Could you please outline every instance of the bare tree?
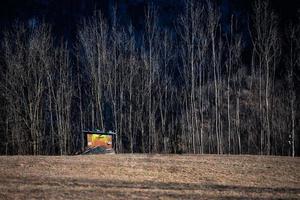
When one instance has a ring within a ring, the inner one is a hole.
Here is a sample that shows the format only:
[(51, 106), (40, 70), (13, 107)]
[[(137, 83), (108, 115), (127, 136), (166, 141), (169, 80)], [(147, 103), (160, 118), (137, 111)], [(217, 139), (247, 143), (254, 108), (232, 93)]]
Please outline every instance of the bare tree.
[[(274, 72), (278, 61), (276, 60), (279, 53), (279, 43), (277, 27), (277, 18), (273, 11), (270, 10), (268, 0), (264, 1), (256, 1), (254, 8), (254, 16), (253, 20), (254, 26), (254, 30), (252, 34), (254, 48), (256, 49), (257, 56), (259, 64), (259, 69), (260, 79), (259, 83), (260, 87), (259, 91), (260, 95), (260, 108), (261, 116), (263, 116), (261, 123), (261, 154), (264, 150), (264, 143), (266, 146), (266, 150), (265, 152), (269, 155), (271, 152), (271, 134), (270, 109), (272, 106), (270, 105), (273, 86)], [(263, 104), (262, 97), (264, 100), (264, 107)], [(264, 136), (264, 130), (267, 133)]]
[(157, 72), (158, 65), (157, 60), (158, 53), (157, 48), (158, 36), (157, 13), (156, 8), (152, 5), (148, 5), (148, 6), (145, 12), (145, 31), (144, 40), (143, 59), (144, 65), (148, 73), (147, 75), (148, 79), (148, 85), (147, 83), (148, 91), (148, 111), (147, 109), (148, 115), (148, 141), (149, 153), (156, 152), (158, 151), (158, 134), (155, 130), (155, 109), (157, 105), (155, 104), (153, 88), (155, 79), (155, 75)]
[(290, 106), (291, 132), (289, 135), (289, 140), (291, 147), (292, 151), (291, 154), (294, 158), (295, 154), (295, 113), (296, 107), (295, 103), (296, 99), (296, 94), (294, 80), (295, 73), (294, 75), (294, 70), (297, 65), (297, 51), (296, 46), (298, 41), (297, 40), (297, 32), (296, 28), (291, 25), (290, 25), (288, 29), (288, 34), (287, 32), (289, 45), (288, 62), (288, 68), (287, 66), (288, 75), (287, 79), (289, 87), (289, 94)]
[[(43, 96), (46, 88), (45, 81), (45, 71), (49, 66), (51, 62), (50, 54), (51, 44), (51, 31), (50, 27), (44, 24), (41, 24), (33, 30), (33, 29), (27, 27), (23, 24), (16, 24), (13, 31), (6, 31), (4, 40), (5, 58), (5, 64), (7, 68), (6, 75), (6, 87), (7, 95), (6, 97), (9, 103), (10, 123), (12, 134), (13, 146), (17, 147), (16, 152), (19, 153), (29, 153), (38, 154), (42, 153), (42, 149), (41, 145), (43, 138), (44, 129), (43, 114)], [(29, 132), (29, 137), (25, 134)], [(17, 139), (17, 144), (13, 141)]]
[(107, 40), (108, 42), (108, 26), (101, 13), (96, 13), (93, 18), (89, 20), (85, 20), (82, 27), (79, 31), (79, 41), (83, 49), (86, 63), (86, 69), (88, 70), (91, 83), (92, 86), (91, 91), (91, 125), (94, 129), (96, 127), (102, 129), (104, 128), (103, 107), (104, 99), (103, 95), (104, 91), (104, 85), (107, 78), (105, 69), (107, 65), (108, 47)]
[[(226, 63), (227, 81), (227, 110), (228, 130), (228, 152), (230, 155), (232, 144), (231, 145), (232, 137), (231, 130), (232, 128), (231, 121), (231, 116), (230, 107), (231, 103), (230, 98), (230, 92), (231, 88), (230, 83), (232, 78), (231, 76), (232, 72), (238, 70), (241, 66), (241, 61), (240, 63), (241, 57), (241, 36), (236, 33), (237, 25), (237, 18), (236, 20), (234, 16), (231, 16), (231, 20), (229, 36), (226, 37), (226, 45), (228, 53), (227, 58), (228, 58)], [(239, 101), (237, 98), (237, 102)], [(239, 97), (239, 92), (238, 95)], [(239, 144), (240, 146), (240, 141)]]
[(220, 55), (221, 51), (220, 53), (222, 43), (221, 42), (221, 38), (219, 41), (215, 41), (218, 39), (217, 34), (219, 30), (220, 26), (219, 25), (219, 20), (220, 16), (217, 10), (213, 4), (214, 3), (208, 2), (208, 30), (210, 37), (211, 43), (212, 57), (211, 61), (213, 70), (214, 87), (215, 115), (215, 131), (217, 143), (217, 152), (218, 154), (222, 153), (222, 139), (220, 130), (221, 126), (220, 115), (220, 64), (221, 66), (220, 60), (221, 56)]

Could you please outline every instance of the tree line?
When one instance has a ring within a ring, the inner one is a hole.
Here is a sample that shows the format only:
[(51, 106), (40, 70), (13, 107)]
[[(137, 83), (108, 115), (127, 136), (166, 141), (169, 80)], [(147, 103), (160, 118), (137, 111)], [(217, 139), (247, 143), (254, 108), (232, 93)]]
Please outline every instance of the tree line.
[(142, 32), (136, 31), (133, 25), (122, 26), (118, 17), (118, 11), (114, 9), (112, 19), (107, 21), (98, 10), (92, 17), (83, 19), (78, 26), (76, 43), (69, 44), (63, 39), (53, 37), (50, 25), (45, 23), (30, 24), (18, 22), (10, 29), (4, 30), (1, 44), (0, 125), (0, 153), (5, 154), (72, 154), (84, 149), (84, 140), (83, 129), (93, 129), (114, 130), (118, 135), (116, 143), (117, 152), (166, 153), (195, 153), (283, 155), (299, 156), (299, 97), (297, 93), (299, 81), (299, 24), (290, 24), (282, 33), (279, 28), (278, 18), (267, 1), (254, 1), (252, 15), (249, 19), (248, 27), (242, 27), (237, 16), (233, 14), (229, 24), (223, 25), (219, 8), (212, 0), (203, 2), (187, 0), (182, 14), (176, 18), (172, 29), (163, 27), (159, 24), (157, 7), (150, 5), (145, 9), (144, 28)]

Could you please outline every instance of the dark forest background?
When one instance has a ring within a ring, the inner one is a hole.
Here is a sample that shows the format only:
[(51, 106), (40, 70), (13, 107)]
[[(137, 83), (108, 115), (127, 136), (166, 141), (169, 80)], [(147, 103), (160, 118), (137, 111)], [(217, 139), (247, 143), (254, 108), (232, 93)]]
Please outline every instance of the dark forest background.
[(117, 152), (173, 153), (261, 154), (299, 156), (300, 152), (299, 90), (300, 86), (300, 44), (299, 7), (296, 2), (275, 0), (270, 1), (232, 0), (215, 1), (171, 0), (155, 0), (151, 1), (139, 0), (100, 1), (92, 0), (63, 0), (58, 2), (53, 0), (1, 1), (0, 12), (1, 41), (0, 62), (0, 154), (73, 154), (84, 149), (84, 137), (81, 130), (94, 129), (112, 130), (118, 133)]

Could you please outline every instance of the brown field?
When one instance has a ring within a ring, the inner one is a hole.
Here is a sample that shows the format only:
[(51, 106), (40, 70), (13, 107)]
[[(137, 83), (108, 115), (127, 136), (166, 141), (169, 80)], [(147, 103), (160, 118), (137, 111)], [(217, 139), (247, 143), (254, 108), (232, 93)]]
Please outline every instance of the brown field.
[(120, 155), (64, 156), (60, 157), (40, 156), (24, 156), (0, 157), (0, 199), (300, 199), (300, 158), (278, 157), (252, 156), (182, 155), (165, 155), (123, 154)]

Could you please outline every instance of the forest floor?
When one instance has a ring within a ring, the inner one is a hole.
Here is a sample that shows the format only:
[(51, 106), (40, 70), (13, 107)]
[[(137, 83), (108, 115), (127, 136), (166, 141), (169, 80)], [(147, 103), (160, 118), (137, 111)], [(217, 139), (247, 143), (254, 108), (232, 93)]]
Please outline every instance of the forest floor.
[(118, 199), (300, 199), (300, 158), (259, 156), (177, 155), (118, 154), (120, 155), (57, 156), (0, 156), (0, 199)]

